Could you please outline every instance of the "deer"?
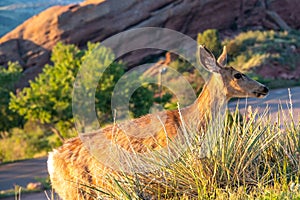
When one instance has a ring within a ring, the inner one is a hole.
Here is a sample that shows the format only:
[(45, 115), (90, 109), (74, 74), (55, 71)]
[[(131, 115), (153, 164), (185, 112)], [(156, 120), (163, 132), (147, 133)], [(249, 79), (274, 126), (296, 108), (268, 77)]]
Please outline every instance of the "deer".
[[(127, 136), (121, 128), (117, 128), (113, 125), (102, 128), (102, 132), (107, 139), (112, 139), (114, 134), (114, 142), (127, 151), (133, 151), (142, 154), (149, 151), (154, 151), (161, 148), (165, 148), (168, 144), (168, 138), (175, 138), (177, 134), (182, 134), (178, 130), (182, 129), (183, 120), (186, 126), (196, 126), (197, 129), (204, 129), (209, 121), (213, 120), (213, 116), (217, 114), (222, 106), (226, 106), (229, 100), (234, 97), (241, 98), (255, 97), (256, 98), (263, 98), (268, 94), (269, 90), (266, 86), (250, 78), (246, 75), (230, 66), (226, 66), (227, 60), (227, 51), (225, 46), (222, 52), (218, 59), (203, 45), (198, 45), (197, 58), (200, 64), (210, 73), (210, 77), (203, 87), (202, 91), (193, 103), (186, 107), (178, 109), (165, 111), (164, 127), (152, 134), (152, 137), (139, 137)], [(82, 186), (82, 184), (90, 185), (105, 186), (106, 183), (104, 177), (108, 173), (115, 173), (113, 169), (105, 166), (92, 155), (83, 143), (80, 137), (75, 137), (64, 142), (62, 146), (49, 153), (47, 164), (51, 182), (54, 190), (63, 200), (84, 199), (93, 199), (88, 195), (93, 192)], [(158, 121), (149, 120), (154, 117), (155, 112), (132, 120), (138, 128), (146, 130), (150, 123), (161, 123)], [(98, 143), (96, 135), (92, 135), (94, 143)], [(153, 130), (149, 127), (149, 131)]]

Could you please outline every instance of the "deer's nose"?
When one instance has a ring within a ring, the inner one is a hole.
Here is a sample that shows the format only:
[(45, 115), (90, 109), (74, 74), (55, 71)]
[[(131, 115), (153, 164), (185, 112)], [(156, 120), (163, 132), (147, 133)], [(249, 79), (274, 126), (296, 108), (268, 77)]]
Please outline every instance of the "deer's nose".
[(265, 88), (264, 86), (263, 91), (266, 95), (269, 91), (270, 90), (266, 87)]

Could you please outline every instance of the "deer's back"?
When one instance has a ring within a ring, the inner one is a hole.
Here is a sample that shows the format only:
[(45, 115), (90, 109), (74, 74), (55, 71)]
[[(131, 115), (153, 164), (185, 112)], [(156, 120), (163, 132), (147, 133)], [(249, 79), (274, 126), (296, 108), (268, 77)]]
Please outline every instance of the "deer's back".
[[(85, 146), (80, 138), (76, 137), (65, 141), (63, 145), (49, 153), (48, 164), (48, 169), (53, 187), (58, 194), (64, 199), (89, 199), (90, 195), (86, 194), (95, 192), (84, 185), (93, 185), (97, 187), (107, 187), (105, 176), (108, 173), (114, 174), (114, 171), (105, 166), (90, 154), (89, 150)], [(103, 137), (116, 143), (128, 151), (134, 151), (140, 153), (161, 148), (167, 145), (168, 138), (175, 137), (180, 127), (180, 119), (178, 111), (167, 111), (165, 114), (165, 119), (159, 122), (157, 132), (147, 134), (145, 137), (126, 134), (121, 127), (117, 127), (112, 125), (102, 129), (102, 134), (97, 133), (91, 134), (86, 136), (97, 145), (97, 141), (103, 140)], [(147, 115), (140, 118), (133, 120), (134, 124), (138, 129), (149, 130), (147, 127), (151, 125), (153, 117), (153, 115)]]

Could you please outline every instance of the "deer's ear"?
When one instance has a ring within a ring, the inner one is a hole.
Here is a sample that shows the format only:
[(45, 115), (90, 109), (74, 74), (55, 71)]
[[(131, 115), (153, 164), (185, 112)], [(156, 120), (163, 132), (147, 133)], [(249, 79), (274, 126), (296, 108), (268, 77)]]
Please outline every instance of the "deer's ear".
[(220, 65), (222, 66), (226, 66), (227, 62), (227, 53), (226, 46), (224, 46), (223, 49), (222, 53), (219, 57), (217, 61), (219, 64)]
[(199, 61), (205, 69), (211, 72), (216, 72), (217, 74), (220, 70), (220, 68), (217, 64), (216, 60), (214, 56), (208, 49), (201, 45), (199, 45), (198, 50), (198, 57)]

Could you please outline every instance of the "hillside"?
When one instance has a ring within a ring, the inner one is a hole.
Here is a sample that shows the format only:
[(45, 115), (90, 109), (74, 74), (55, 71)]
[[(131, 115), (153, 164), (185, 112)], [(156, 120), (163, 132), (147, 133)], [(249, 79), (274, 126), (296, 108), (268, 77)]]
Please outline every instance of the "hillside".
[(50, 0), (46, 1), (42, 0), (7, 0), (5, 1), (1, 1), (0, 4), (0, 37), (7, 33), (29, 18), (54, 5), (65, 5), (73, 3), (80, 2), (81, 1), (71, 0)]
[[(298, 13), (300, 6), (297, 0), (277, 0), (271, 1), (255, 0), (241, 1), (237, 0), (223, 1), (214, 0), (204, 1), (194, 1), (188, 0), (184, 1), (174, 0), (138, 1), (139, 0), (123, 1), (111, 0), (107, 1), (99, 0), (89, 0), (80, 4), (61, 6), (54, 6), (31, 18), (4, 36), (0, 40), (0, 65), (6, 65), (8, 61), (17, 61), (22, 65), (25, 70), (23, 81), (24, 83), (38, 74), (45, 63), (49, 63), (50, 53), (55, 44), (59, 41), (75, 44), (82, 48), (86, 46), (87, 41), (97, 42), (102, 40), (119, 32), (133, 28), (150, 26), (153, 27), (164, 27), (179, 31), (196, 39), (198, 33), (210, 28), (218, 29), (223, 37), (234, 35), (242, 30), (259, 30), (272, 29), (276, 30), (285, 29), (289, 30), (290, 28), (297, 29), (300, 27), (300, 17)], [(139, 51), (130, 53), (124, 60), (131, 66), (139, 62), (147, 55), (154, 52)], [(214, 17), (217, 13), (220, 17)]]

